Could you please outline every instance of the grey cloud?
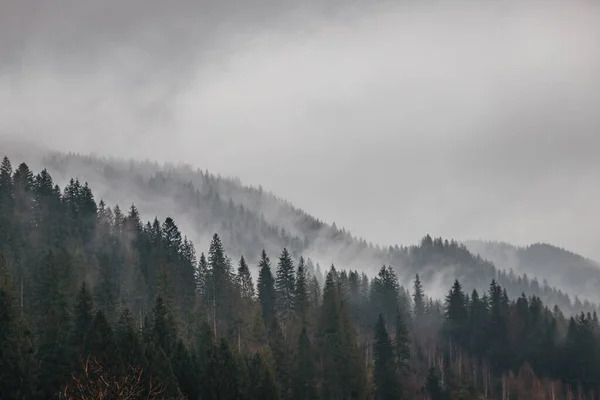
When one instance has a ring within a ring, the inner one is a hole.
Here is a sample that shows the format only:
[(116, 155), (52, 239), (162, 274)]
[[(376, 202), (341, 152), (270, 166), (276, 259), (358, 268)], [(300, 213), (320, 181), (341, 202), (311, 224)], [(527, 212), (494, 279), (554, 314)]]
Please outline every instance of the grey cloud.
[(0, 100), (0, 135), (31, 139), (58, 149), (187, 162), (264, 186), (310, 212), (381, 244), (413, 243), (426, 232), (447, 237), (501, 239), (521, 244), (544, 240), (600, 259), (599, 175), (600, 171), (600, 8), (594, 2), (522, 1), (476, 3), (427, 1), (353, 3), (349, 1), (315, 2), (300, 7), (268, 0), (256, 2), (77, 1), (58, 0), (50, 4), (24, 0), (4, 0), (0, 2)]

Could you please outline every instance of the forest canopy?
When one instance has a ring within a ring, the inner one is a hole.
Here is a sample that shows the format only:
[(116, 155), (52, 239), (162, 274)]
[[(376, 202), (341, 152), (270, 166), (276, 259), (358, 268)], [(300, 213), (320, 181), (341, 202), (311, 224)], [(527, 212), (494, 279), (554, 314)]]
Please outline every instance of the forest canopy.
[[(513, 294), (519, 280), (525, 288), (533, 283), (488, 269), (484, 290), (465, 290), (459, 276), (441, 300), (427, 295), (418, 273), (407, 288), (401, 285), (397, 268), (387, 263), (370, 276), (364, 272), (332, 265), (322, 270), (302, 255), (302, 247), (266, 252), (257, 240), (256, 258), (230, 257), (218, 231), (200, 254), (171, 217), (143, 222), (135, 204), (124, 210), (97, 200), (91, 187), (73, 178), (62, 190), (45, 169), (35, 175), (24, 162), (13, 169), (8, 157), (3, 159), (0, 171), (0, 398), (54, 398), (77, 399), (116, 398), (221, 399), (464, 399), (492, 398), (533, 399), (561, 398), (597, 399), (600, 395), (600, 326), (594, 308), (564, 314), (558, 306), (548, 306), (539, 295)], [(450, 251), (464, 255), (465, 264), (470, 263), (467, 250), (457, 244), (425, 236), (421, 245), (409, 250), (413, 265), (426, 265)], [(239, 235), (253, 236), (250, 228)], [(257, 268), (256, 280), (250, 272)]]

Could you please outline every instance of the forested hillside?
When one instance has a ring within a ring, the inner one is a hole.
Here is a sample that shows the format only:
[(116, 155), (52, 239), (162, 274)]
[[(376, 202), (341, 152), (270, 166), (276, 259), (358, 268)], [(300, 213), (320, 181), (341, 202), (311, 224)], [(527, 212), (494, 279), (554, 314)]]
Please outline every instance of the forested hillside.
[(522, 248), (505, 243), (476, 241), (470, 241), (465, 243), (469, 250), (493, 262), (497, 267), (508, 271), (512, 269), (515, 274), (526, 274), (530, 276), (544, 277), (549, 285), (560, 287), (569, 292), (578, 294), (582, 298), (596, 302), (600, 301), (600, 293), (598, 289), (600, 285), (600, 264), (564, 249), (544, 243), (537, 243)]
[(426, 289), (436, 298), (441, 298), (454, 279), (459, 279), (467, 290), (484, 290), (491, 279), (497, 279), (507, 290), (510, 296), (518, 296), (522, 293), (539, 296), (546, 304), (558, 305), (568, 314), (594, 311), (594, 307), (582, 298), (580, 302), (572, 293), (570, 297), (564, 292), (542, 282), (546, 276), (510, 274), (509, 269), (497, 271), (493, 264), (469, 252), (466, 247), (451, 240), (434, 239), (426, 236), (418, 246), (405, 246), (381, 247), (354, 236), (334, 224), (328, 225), (261, 188), (244, 186), (236, 179), (225, 178), (184, 165), (162, 165), (152, 162), (137, 162), (78, 155), (54, 153), (45, 156), (40, 164), (47, 168), (61, 185), (68, 184), (72, 177), (89, 182), (108, 204), (128, 205), (135, 203), (142, 217), (146, 219), (173, 217), (179, 221), (179, 225), (194, 242), (206, 246), (214, 232), (219, 232), (228, 253), (234, 258), (244, 255), (251, 265), (256, 265), (263, 247), (270, 254), (275, 254), (285, 247), (295, 257), (302, 255), (317, 265), (326, 266), (333, 263), (341, 267), (365, 272), (372, 277), (382, 265), (392, 265), (402, 284), (409, 285), (415, 274), (419, 273)]
[[(219, 234), (213, 234), (205, 252), (199, 254), (172, 217), (144, 222), (134, 204), (126, 211), (105, 205), (87, 184), (74, 180), (61, 190), (45, 169), (36, 175), (23, 163), (14, 170), (6, 157), (0, 170), (0, 398), (53, 398), (76, 399), (120, 398), (217, 399), (443, 399), (597, 399), (600, 394), (600, 328), (596, 312), (566, 318), (559, 308), (549, 308), (536, 296), (513, 298), (492, 275), (485, 291), (466, 291), (456, 279), (441, 302), (429, 298), (418, 275), (413, 278), (410, 288), (402, 287), (394, 268), (381, 266), (372, 279), (357, 271), (329, 265), (321, 282), (310, 264), (284, 246), (275, 253), (264, 252), (258, 239), (258, 279), (252, 279), (249, 262), (243, 257), (231, 259)], [(403, 250), (413, 261), (411, 266), (428, 265), (450, 251), (468, 261), (468, 251), (459, 245), (425, 237), (421, 246)]]

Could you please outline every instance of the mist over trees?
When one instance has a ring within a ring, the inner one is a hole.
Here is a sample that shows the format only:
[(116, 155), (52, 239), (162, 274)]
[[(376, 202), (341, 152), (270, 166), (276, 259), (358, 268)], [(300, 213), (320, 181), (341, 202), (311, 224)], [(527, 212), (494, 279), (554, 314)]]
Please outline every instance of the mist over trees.
[[(390, 399), (565, 398), (596, 399), (600, 394), (600, 326), (596, 312), (582, 312), (569, 317), (558, 307), (546, 305), (538, 295), (512, 296), (499, 278), (493, 275), (483, 290), (466, 290), (460, 278), (447, 287), (443, 301), (429, 296), (421, 274), (413, 276), (408, 287), (402, 285), (395, 267), (381, 265), (371, 279), (364, 271), (330, 265), (319, 273), (315, 265), (284, 246), (274, 254), (258, 248), (258, 259), (230, 257), (224, 237), (215, 232), (200, 252), (172, 217), (143, 221), (135, 204), (125, 209), (109, 206), (95, 195), (91, 186), (74, 179), (60, 189), (46, 169), (35, 175), (25, 163), (14, 168), (6, 157), (0, 167), (0, 398), (95, 398), (244, 399)], [(415, 265), (426, 265), (450, 252), (478, 261), (459, 245), (425, 237), (422, 244), (407, 251)], [(255, 281), (248, 270), (255, 262), (260, 269)]]
[[(59, 181), (68, 184), (72, 176), (89, 182), (109, 204), (136, 204), (142, 216), (146, 219), (176, 217), (181, 228), (196, 243), (209, 243), (214, 232), (218, 232), (228, 254), (236, 261), (243, 255), (250, 266), (251, 273), (257, 279), (261, 248), (274, 257), (285, 247), (296, 260), (303, 254), (309, 264), (320, 270), (315, 274), (323, 281), (321, 267), (333, 264), (366, 272), (371, 278), (376, 274), (380, 265), (392, 266), (402, 285), (410, 286), (415, 274), (419, 274), (423, 284), (434, 297), (441, 298), (455, 279), (459, 279), (466, 290), (485, 290), (491, 279), (496, 279), (507, 291), (511, 297), (518, 297), (522, 293), (538, 296), (550, 306), (558, 305), (567, 315), (595, 311), (593, 291), (588, 291), (589, 299), (580, 291), (573, 291), (576, 281), (582, 278), (581, 285), (600, 280), (600, 270), (595, 271), (594, 280), (590, 278), (594, 272), (588, 269), (584, 275), (569, 262), (565, 262), (562, 275), (557, 273), (558, 267), (549, 268), (545, 275), (543, 267), (510, 271), (511, 265), (501, 264), (501, 268), (469, 251), (466, 246), (455, 241), (425, 236), (418, 245), (381, 247), (356, 237), (342, 228), (324, 223), (263, 189), (245, 186), (237, 179), (222, 177), (184, 165), (162, 165), (149, 161), (141, 162), (102, 158), (72, 154), (53, 153), (45, 156), (42, 161)], [(569, 281), (562, 279), (543, 279), (565, 275), (565, 270), (570, 276)], [(568, 293), (560, 282), (571, 282)], [(549, 266), (555, 266), (558, 262), (546, 260)]]

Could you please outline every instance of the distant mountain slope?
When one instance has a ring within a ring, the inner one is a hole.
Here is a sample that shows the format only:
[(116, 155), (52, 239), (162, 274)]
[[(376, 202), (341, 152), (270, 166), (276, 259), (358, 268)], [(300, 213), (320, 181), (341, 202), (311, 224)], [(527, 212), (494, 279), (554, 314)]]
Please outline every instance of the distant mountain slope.
[(543, 243), (538, 243), (525, 247), (519, 247), (500, 242), (466, 241), (466, 246), (471, 251), (494, 263), (499, 269), (512, 270), (517, 274), (542, 277), (551, 285), (595, 302), (600, 301), (600, 265), (596, 262), (562, 248)]
[(186, 165), (163, 165), (147, 161), (139, 162), (70, 154), (53, 153), (37, 159), (34, 165), (46, 167), (56, 182), (63, 186), (73, 177), (89, 183), (96, 195), (108, 204), (118, 204), (124, 209), (135, 203), (144, 219), (174, 217), (181, 230), (193, 241), (197, 248), (206, 248), (213, 232), (219, 232), (229, 256), (236, 257), (242, 254), (255, 266), (260, 252), (264, 247), (272, 258), (276, 258), (284, 246), (296, 257), (303, 255), (325, 267), (332, 263), (341, 268), (363, 271), (373, 275), (383, 265), (390, 265), (395, 268), (403, 285), (410, 286), (415, 274), (419, 274), (426, 290), (435, 297), (442, 298), (454, 279), (459, 279), (466, 291), (487, 289), (491, 280), (496, 278), (512, 297), (519, 296), (523, 292), (529, 295), (539, 295), (548, 306), (557, 304), (567, 313), (593, 309), (589, 303), (573, 308), (570, 298), (565, 293), (531, 280), (497, 272), (493, 263), (473, 254), (463, 245), (451, 240), (434, 239), (426, 235), (419, 245), (384, 247), (374, 245), (336, 226), (324, 223), (269, 192), (259, 188), (245, 186), (237, 179), (221, 177)]

